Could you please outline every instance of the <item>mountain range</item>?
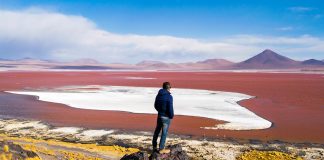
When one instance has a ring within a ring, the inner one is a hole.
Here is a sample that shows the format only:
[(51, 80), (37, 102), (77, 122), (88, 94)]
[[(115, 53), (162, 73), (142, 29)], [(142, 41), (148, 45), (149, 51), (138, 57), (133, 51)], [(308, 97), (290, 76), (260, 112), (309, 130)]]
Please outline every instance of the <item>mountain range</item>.
[(21, 69), (31, 68), (32, 69), (60, 69), (83, 70), (103, 70), (107, 69), (112, 70), (116, 69), (133, 70), (229, 70), (252, 69), (258, 70), (267, 69), (302, 69), (317, 68), (324, 69), (324, 60), (311, 59), (303, 61), (297, 61), (284, 56), (277, 53), (269, 49), (266, 49), (260, 53), (244, 61), (237, 63), (232, 62), (225, 59), (208, 59), (203, 61), (182, 63), (168, 63), (160, 61), (153, 61), (147, 60), (140, 62), (136, 64), (124, 64), (120, 63), (108, 64), (101, 63), (95, 60), (89, 58), (76, 60), (71, 62), (60, 62), (49, 60), (41, 60), (37, 59), (27, 58), (16, 60), (0, 59), (0, 68)]
[(229, 69), (233, 70), (240, 69), (293, 69), (297, 68), (301, 69), (306, 68), (324, 68), (324, 61), (312, 59), (307, 60), (303, 61), (297, 61), (281, 55), (269, 49), (267, 49), (262, 52), (244, 61), (237, 63), (232, 62), (224, 59), (209, 59), (202, 61), (187, 63), (166, 63), (158, 61), (143, 61), (137, 64), (140, 68), (159, 69), (163, 68), (164, 69), (171, 69), (169, 68), (178, 69), (199, 69), (206, 70)]

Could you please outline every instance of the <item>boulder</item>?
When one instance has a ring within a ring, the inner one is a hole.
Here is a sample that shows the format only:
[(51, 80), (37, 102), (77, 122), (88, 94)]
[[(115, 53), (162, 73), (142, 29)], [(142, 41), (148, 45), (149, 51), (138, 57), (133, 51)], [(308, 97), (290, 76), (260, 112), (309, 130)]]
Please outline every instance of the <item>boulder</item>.
[(141, 151), (128, 155), (126, 155), (120, 159), (123, 160), (189, 160), (189, 156), (187, 154), (182, 148), (180, 144), (175, 144), (177, 145), (171, 145), (165, 148), (170, 149), (170, 153), (162, 154), (161, 154), (157, 152), (153, 152), (148, 158), (148, 154), (145, 152)]
[(182, 151), (182, 148), (180, 144), (175, 144), (177, 145), (172, 145), (167, 147), (167, 149), (170, 149), (170, 153), (165, 154), (161, 154), (157, 152), (153, 152), (149, 158), (151, 160), (189, 160), (189, 156), (187, 154), (183, 149)]
[(141, 151), (128, 155), (127, 154), (120, 159), (122, 160), (149, 160), (148, 155), (146, 152)]

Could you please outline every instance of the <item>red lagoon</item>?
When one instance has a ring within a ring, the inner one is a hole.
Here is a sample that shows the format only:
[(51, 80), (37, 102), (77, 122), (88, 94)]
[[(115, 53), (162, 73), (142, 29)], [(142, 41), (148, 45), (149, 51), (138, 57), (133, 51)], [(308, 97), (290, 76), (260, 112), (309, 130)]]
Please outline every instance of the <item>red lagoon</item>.
[[(202, 129), (201, 127), (213, 126), (224, 122), (206, 118), (187, 116), (175, 116), (170, 129), (171, 133), (183, 135), (214, 137), (216, 138), (229, 137), (243, 139), (256, 139), (264, 141), (271, 140), (278, 140), (290, 142), (299, 142), (324, 143), (324, 75), (318, 74), (284, 73), (245, 73), (223, 72), (102, 72), (96, 72), (0, 72), (0, 115), (30, 119), (35, 119), (44, 121), (56, 126), (76, 126), (97, 129), (101, 128), (114, 129), (119, 129), (129, 131), (153, 131), (155, 126), (156, 115), (144, 114), (135, 114), (126, 112), (89, 110), (73, 108), (62, 104), (48, 102), (38, 101), (36, 97), (30, 96), (11, 94), (3, 91), (15, 90), (59, 87), (69, 85), (113, 85), (126, 86), (159, 87), (165, 81), (170, 81), (174, 88), (180, 88), (203, 89), (221, 91), (237, 92), (251, 95), (257, 97), (252, 99), (241, 101), (240, 104), (262, 117), (274, 123), (270, 129), (245, 131), (215, 130), (210, 130)], [(126, 77), (140, 77), (138, 78), (128, 78)]]

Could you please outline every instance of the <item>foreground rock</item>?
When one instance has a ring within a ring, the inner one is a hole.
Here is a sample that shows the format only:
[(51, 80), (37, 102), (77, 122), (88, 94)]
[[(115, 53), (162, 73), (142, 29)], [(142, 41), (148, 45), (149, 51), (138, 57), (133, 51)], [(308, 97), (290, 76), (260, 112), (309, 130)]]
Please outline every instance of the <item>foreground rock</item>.
[(1, 147), (0, 154), (0, 158), (1, 160), (5, 160), (7, 159), (9, 160), (14, 159), (12, 160), (21, 159), (27, 159), (40, 160), (40, 159), (36, 153), (31, 151), (25, 150), (19, 145), (11, 143), (11, 142), (0, 141), (0, 149)]
[(172, 145), (167, 147), (169, 150), (170, 148), (170, 153), (165, 154), (161, 154), (157, 152), (153, 152), (149, 157), (147, 153), (142, 151), (134, 153), (129, 155), (126, 155), (120, 159), (123, 160), (189, 160), (189, 156), (187, 154), (182, 148), (180, 144), (175, 144), (177, 145)]
[(128, 155), (126, 155), (121, 158), (121, 160), (149, 160), (148, 154), (147, 153), (143, 151), (141, 151)]

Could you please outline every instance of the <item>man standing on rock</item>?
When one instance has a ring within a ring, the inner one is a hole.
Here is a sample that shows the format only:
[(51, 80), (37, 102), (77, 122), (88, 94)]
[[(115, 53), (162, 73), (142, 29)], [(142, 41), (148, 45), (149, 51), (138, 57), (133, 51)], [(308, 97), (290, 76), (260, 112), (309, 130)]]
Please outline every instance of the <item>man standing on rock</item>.
[(153, 146), (153, 151), (157, 151), (157, 140), (161, 130), (162, 128), (162, 132), (159, 145), (159, 152), (163, 154), (164, 153), (168, 153), (171, 151), (168, 149), (164, 149), (170, 123), (174, 115), (173, 108), (173, 98), (170, 92), (171, 88), (171, 84), (168, 82), (164, 82), (156, 97), (154, 105), (155, 108), (158, 112), (157, 123), (154, 134), (152, 142)]

